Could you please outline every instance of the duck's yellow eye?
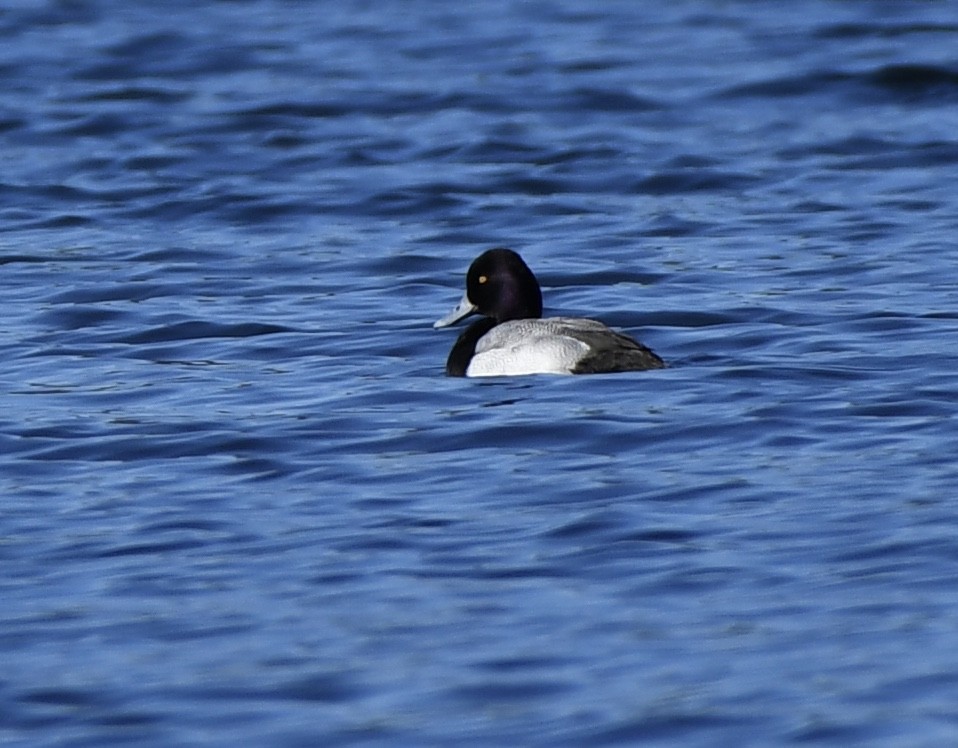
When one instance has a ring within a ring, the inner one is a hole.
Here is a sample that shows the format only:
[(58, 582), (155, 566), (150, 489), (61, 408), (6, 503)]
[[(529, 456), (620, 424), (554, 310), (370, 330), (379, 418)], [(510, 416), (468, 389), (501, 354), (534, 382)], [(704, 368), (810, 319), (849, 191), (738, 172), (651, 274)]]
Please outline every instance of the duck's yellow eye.
[(488, 282), (488, 277), (484, 275), (481, 275), (478, 279), (479, 284), (484, 284)]

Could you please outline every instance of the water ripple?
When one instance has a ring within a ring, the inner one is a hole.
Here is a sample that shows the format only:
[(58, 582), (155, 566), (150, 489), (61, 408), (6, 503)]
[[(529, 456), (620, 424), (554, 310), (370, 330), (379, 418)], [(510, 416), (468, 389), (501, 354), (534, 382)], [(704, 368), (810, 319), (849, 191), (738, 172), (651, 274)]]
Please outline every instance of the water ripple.
[[(12, 2), (0, 16), (3, 159), (0, 246), (6, 324), (0, 330), (0, 524), (3, 739), (16, 744), (515, 745), (871, 743), (952, 745), (958, 678), (954, 629), (956, 424), (955, 117), (954, 23), (945, 4), (754, 4), (516, 3), (371, 5), (258, 2), (141, 4)], [(459, 380), (442, 376), (454, 333), (430, 326), (459, 297), (470, 258), (491, 245), (514, 245), (541, 277), (548, 313), (593, 316), (646, 341), (670, 362), (667, 370), (604, 376)]]

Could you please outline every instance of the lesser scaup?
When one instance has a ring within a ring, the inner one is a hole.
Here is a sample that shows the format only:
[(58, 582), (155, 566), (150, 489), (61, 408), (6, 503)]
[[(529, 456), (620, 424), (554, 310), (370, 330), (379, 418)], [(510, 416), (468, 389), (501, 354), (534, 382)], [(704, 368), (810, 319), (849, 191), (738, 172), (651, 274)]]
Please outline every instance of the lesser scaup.
[(542, 319), (542, 298), (540, 286), (534, 274), (519, 255), (510, 249), (498, 248), (486, 251), (472, 262), (466, 277), (466, 290), (459, 304), (447, 315), (433, 325), (437, 328), (449, 326), (476, 312), (485, 317), (471, 324), (460, 336), (450, 352), (446, 366), (447, 375), (469, 377), (550, 373), (576, 374), (632, 371), (662, 368), (665, 362), (646, 346), (591, 319), (561, 317)]

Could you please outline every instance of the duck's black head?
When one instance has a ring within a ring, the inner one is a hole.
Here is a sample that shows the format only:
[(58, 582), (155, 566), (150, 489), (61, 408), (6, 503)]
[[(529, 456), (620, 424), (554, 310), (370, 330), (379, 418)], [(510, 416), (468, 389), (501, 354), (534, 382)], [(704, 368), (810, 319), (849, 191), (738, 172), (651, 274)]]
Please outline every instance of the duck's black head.
[(475, 312), (494, 319), (497, 323), (515, 319), (538, 318), (542, 317), (542, 299), (541, 290), (534, 274), (516, 252), (505, 248), (495, 248), (482, 253), (472, 262), (467, 273), (465, 294), (457, 307), (447, 316), (435, 323), (436, 327), (449, 326)]
[(536, 277), (520, 256), (512, 250), (504, 248), (495, 248), (485, 252), (475, 259), (468, 270), (466, 288), (468, 297), (479, 313), (501, 322), (514, 319), (537, 318), (542, 317), (542, 293)]

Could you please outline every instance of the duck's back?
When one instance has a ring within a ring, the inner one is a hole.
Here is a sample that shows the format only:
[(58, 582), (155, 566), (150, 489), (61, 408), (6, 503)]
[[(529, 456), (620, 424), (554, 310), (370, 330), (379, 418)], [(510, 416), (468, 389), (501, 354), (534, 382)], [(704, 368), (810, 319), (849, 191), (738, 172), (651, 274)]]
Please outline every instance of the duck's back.
[(664, 362), (649, 349), (631, 338), (613, 331), (603, 324), (592, 319), (559, 317), (555, 318), (511, 320), (495, 326), (479, 340), (467, 371), (467, 376), (521, 375), (539, 373), (554, 373), (575, 374), (642, 370), (664, 367)]
[(581, 325), (576, 324), (567, 333), (587, 346), (588, 353), (578, 361), (572, 372), (576, 374), (624, 372), (664, 368), (665, 362), (648, 347), (630, 337), (612, 330), (603, 324), (593, 320), (583, 319), (575, 319), (575, 323), (590, 323)]

